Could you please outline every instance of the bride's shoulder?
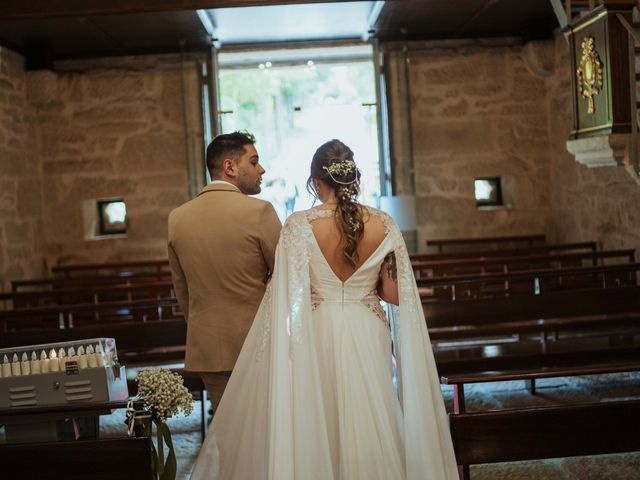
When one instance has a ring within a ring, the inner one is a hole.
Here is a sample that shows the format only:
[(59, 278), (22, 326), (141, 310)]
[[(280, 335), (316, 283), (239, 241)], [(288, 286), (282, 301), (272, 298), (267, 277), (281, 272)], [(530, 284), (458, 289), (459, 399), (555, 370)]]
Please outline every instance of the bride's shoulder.
[(371, 216), (378, 219), (388, 228), (390, 226), (395, 224), (391, 216), (387, 213), (379, 209), (366, 205), (362, 205), (363, 209)]

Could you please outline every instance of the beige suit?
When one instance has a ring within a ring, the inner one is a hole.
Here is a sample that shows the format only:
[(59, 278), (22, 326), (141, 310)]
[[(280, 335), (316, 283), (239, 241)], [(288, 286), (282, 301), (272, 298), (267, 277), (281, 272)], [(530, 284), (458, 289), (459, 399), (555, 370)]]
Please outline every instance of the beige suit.
[(205, 187), (197, 197), (172, 211), (168, 223), (168, 248), (174, 286), (178, 300), (187, 320), (187, 337), (185, 369), (199, 372), (219, 372), (232, 370), (265, 291), (268, 274), (273, 270), (275, 251), (281, 228), (281, 224), (271, 203), (246, 196), (231, 184), (214, 184)]

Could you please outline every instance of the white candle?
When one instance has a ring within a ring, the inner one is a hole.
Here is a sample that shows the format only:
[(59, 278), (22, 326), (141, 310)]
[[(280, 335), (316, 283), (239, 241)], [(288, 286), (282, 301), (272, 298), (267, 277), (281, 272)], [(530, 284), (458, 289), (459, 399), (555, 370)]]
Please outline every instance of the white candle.
[(49, 363), (49, 371), (54, 372), (56, 372), (60, 370), (60, 366), (55, 349), (50, 350), (49, 358), (50, 356)]
[(77, 353), (78, 363), (79, 368), (83, 369), (88, 367), (88, 359), (83, 346), (80, 346)]
[(105, 359), (103, 355), (104, 354), (103, 349), (101, 343), (97, 343), (95, 350), (95, 355), (94, 353), (97, 362), (97, 366), (101, 367), (105, 365)]
[(50, 364), (49, 360), (46, 355), (46, 351), (42, 350), (40, 356), (40, 363), (41, 373), (48, 373), (50, 370)]
[(58, 350), (58, 354), (59, 370), (61, 371), (65, 371), (66, 369), (66, 353), (63, 347)]
[(11, 368), (7, 355), (5, 354), (3, 358), (2, 369), (2, 377), (4, 378), (11, 377)]
[(36, 351), (32, 352), (30, 364), (31, 372), (33, 374), (37, 374), (41, 373), (41, 363), (39, 359), (37, 357), (35, 352)]
[(14, 353), (12, 359), (11, 368), (11, 372), (12, 376), (19, 376), (21, 375), (20, 364), (18, 357), (16, 353)]
[(23, 352), (21, 359), (20, 365), (21, 369), (21, 374), (24, 375), (29, 375), (31, 372), (30, 366), (30, 362), (26, 353), (27, 352)]
[(88, 359), (88, 367), (91, 368), (96, 368), (98, 364), (95, 356), (94, 347), (91, 345), (89, 345), (86, 350), (87, 355)]

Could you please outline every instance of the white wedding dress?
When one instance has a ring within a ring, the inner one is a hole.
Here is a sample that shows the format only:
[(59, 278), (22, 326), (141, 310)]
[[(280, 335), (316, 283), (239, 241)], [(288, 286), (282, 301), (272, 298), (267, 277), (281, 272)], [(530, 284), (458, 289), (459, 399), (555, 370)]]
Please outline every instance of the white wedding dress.
[[(333, 211), (314, 209), (293, 214), (284, 225), (277, 251), (274, 274), (239, 357), (194, 468), (192, 479), (241, 480), (393, 480), (458, 479), (457, 469), (433, 356), (413, 273), (401, 234), (389, 216), (375, 209), (368, 209), (383, 221), (387, 229), (387, 236), (371, 256), (343, 283), (332, 271), (314, 237), (310, 222), (321, 216), (333, 215)], [(375, 294), (381, 265), (386, 255), (392, 251), (396, 254), (400, 302), (390, 326)], [(397, 383), (394, 387), (393, 357), (397, 366)]]

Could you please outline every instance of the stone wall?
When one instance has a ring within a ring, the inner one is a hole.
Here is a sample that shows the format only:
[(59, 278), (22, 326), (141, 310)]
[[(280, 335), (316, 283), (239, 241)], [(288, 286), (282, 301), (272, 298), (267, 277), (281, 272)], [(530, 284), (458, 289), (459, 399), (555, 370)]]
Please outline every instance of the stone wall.
[[(166, 257), (166, 224), (169, 211), (189, 198), (187, 135), (188, 115), (201, 119), (198, 92), (198, 58), (182, 58), (177, 55), (167, 55), (67, 62), (56, 65), (56, 73), (48, 71), (30, 72), (28, 78), (30, 97), (34, 112), (34, 127), (38, 134), (38, 150), (46, 180), (43, 184), (44, 212), (44, 234), (49, 264), (119, 260), (153, 259)], [(84, 200), (122, 196), (127, 204), (128, 226), (127, 237), (118, 239), (84, 240), (82, 204)], [(196, 93), (196, 107), (185, 110), (184, 92), (185, 84)], [(202, 139), (201, 126), (197, 136)]]
[(41, 165), (36, 152), (32, 121), (32, 111), (29, 106), (26, 75), (23, 66), (24, 58), (0, 46), (0, 290), (8, 287), (9, 280), (30, 277), (39, 277), (45, 273), (45, 255), (42, 222), (41, 170)]
[(620, 248), (631, 248), (640, 249), (640, 187), (623, 167), (608, 167), (588, 168), (576, 162), (573, 156), (566, 151), (566, 144), (572, 125), (571, 76), (568, 45), (562, 36), (558, 34), (555, 41), (555, 62), (556, 66), (554, 75), (548, 78), (548, 101), (552, 184), (551, 193), (552, 215), (548, 234), (556, 241), (562, 242), (598, 240), (603, 248), (609, 249)]
[[(422, 250), (427, 239), (476, 236), (513, 235), (545, 232), (551, 211), (549, 184), (550, 178), (550, 157), (545, 78), (534, 69), (550, 48), (551, 42), (541, 42), (533, 53), (513, 39), (480, 41), (435, 41), (409, 44), (411, 113), (418, 219), (419, 246)], [(511, 207), (491, 210), (478, 210), (474, 197), (474, 177), (499, 176), (507, 177)]]

